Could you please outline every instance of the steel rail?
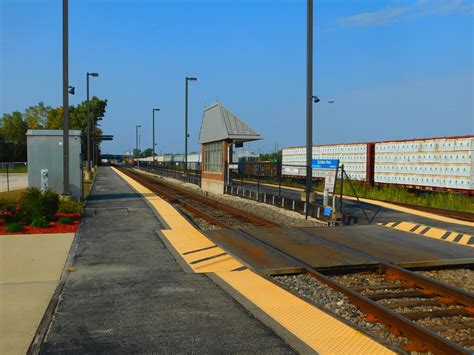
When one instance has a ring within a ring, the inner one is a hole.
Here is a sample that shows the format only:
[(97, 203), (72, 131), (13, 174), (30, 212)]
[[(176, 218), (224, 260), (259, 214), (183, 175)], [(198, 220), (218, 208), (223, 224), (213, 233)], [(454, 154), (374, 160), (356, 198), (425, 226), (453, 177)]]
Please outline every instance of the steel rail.
[[(229, 225), (224, 222), (217, 219), (196, 208), (178, 196), (181, 195), (193, 200), (195, 200), (217, 210), (224, 211), (233, 216), (247, 221), (255, 225), (269, 227), (278, 227), (279, 225), (273, 222), (253, 214), (222, 203), (215, 200), (186, 190), (154, 179), (150, 177), (125, 169), (120, 169), (122, 172), (143, 184), (151, 190), (165, 197), (168, 201), (178, 203), (186, 209), (209, 222), (224, 228), (229, 228)], [(173, 191), (178, 195), (169, 194), (165, 189)]]
[[(246, 230), (239, 229), (238, 231), (247, 237), (271, 249), (292, 260), (298, 265), (305, 269), (309, 275), (321, 282), (345, 295), (354, 304), (362, 311), (376, 319), (378, 321), (388, 326), (392, 333), (401, 333), (408, 338), (414, 341), (414, 345), (420, 344), (437, 353), (444, 354), (471, 354), (470, 351), (448, 339), (443, 337), (429, 329), (403, 316), (359, 293), (320, 273), (310, 265), (295, 256), (256, 237)], [(458, 290), (430, 279), (422, 277), (423, 280), (418, 283), (425, 285), (430, 282), (437, 284), (432, 288), (439, 289), (443, 286), (449, 289)], [(408, 272), (408, 274), (413, 272), (395, 266), (395, 270), (401, 269)], [(445, 292), (452, 295), (452, 290)], [(472, 303), (472, 294), (471, 299), (468, 303)], [(464, 302), (464, 294), (462, 297)]]

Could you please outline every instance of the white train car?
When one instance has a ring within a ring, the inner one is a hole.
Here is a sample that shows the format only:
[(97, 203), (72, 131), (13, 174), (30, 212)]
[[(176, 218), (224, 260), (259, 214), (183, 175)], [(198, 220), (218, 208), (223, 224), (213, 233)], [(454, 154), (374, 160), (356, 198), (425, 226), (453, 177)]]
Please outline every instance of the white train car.
[[(344, 169), (352, 180), (371, 181), (371, 166), (373, 162), (373, 143), (352, 143), (350, 144), (343, 144), (321, 145), (313, 146), (312, 155), (313, 159), (340, 159), (340, 164), (344, 164)], [(290, 177), (301, 177), (306, 176), (306, 147), (291, 147), (282, 149), (282, 175)], [(322, 178), (325, 174), (324, 170), (318, 169), (313, 169), (313, 177), (318, 178)]]
[(461, 137), (449, 137), (380, 142), (375, 144), (374, 183), (393, 184), (436, 190), (474, 190), (474, 136), (465, 136)]

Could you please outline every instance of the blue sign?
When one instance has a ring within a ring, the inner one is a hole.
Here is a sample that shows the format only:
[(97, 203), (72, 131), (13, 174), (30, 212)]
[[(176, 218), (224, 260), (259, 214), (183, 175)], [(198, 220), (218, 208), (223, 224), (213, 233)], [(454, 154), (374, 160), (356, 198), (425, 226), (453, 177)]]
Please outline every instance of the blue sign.
[(312, 168), (317, 169), (337, 169), (337, 168), (339, 164), (339, 160), (337, 159), (313, 159), (312, 162)]
[(324, 215), (326, 216), (330, 216), (332, 211), (332, 208), (329, 206), (325, 206), (324, 209)]

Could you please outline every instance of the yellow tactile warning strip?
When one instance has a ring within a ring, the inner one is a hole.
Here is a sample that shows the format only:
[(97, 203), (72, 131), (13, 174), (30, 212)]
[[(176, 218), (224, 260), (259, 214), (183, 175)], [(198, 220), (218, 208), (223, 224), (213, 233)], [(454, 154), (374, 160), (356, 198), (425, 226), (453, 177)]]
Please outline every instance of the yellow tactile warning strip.
[(419, 224), (408, 222), (387, 222), (378, 224), (381, 225), (403, 231), (409, 232), (427, 237), (438, 239), (449, 242), (453, 242), (459, 244), (471, 247), (474, 247), (474, 236), (467, 234), (460, 233), (437, 228)]
[(160, 231), (171, 246), (195, 273), (208, 273), (214, 280), (218, 278), (253, 306), (247, 309), (252, 312), (257, 309), (279, 326), (317, 353), (336, 354), (396, 354), (372, 339), (274, 284), (247, 268), (231, 255), (227, 253), (192, 226), (187, 220), (168, 203), (134, 180), (114, 168), (114, 171), (147, 200), (150, 205), (164, 218), (170, 229)]
[(238, 273), (216, 273), (216, 275), (263, 311), (268, 314), (276, 321), (317, 352), (323, 354), (395, 354), (393, 352), (356, 330), (348, 326), (336, 319), (256, 274), (249, 269)]
[[(422, 217), (424, 217), (440, 221), (450, 223), (474, 227), (474, 222), (464, 221), (448, 217), (446, 217), (427, 212), (422, 211), (400, 206), (386, 202), (365, 198), (359, 198), (360, 201), (371, 204), (386, 208)], [(301, 188), (296, 188), (292, 187), (282, 186), (282, 188), (286, 189), (300, 191), (304, 190)], [(344, 195), (344, 199), (354, 200), (358, 199), (355, 197)], [(278, 185), (270, 184), (259, 184), (272, 187), (278, 187)], [(258, 184), (252, 181), (244, 180), (244, 182), (252, 184)]]
[(238, 270), (244, 266), (232, 256), (228, 254), (222, 249), (217, 246), (190, 224), (174, 207), (147, 188), (118, 170), (113, 168), (116, 173), (120, 176), (142, 196), (159, 214), (171, 229), (160, 231), (168, 240), (175, 250), (194, 272), (200, 273)]

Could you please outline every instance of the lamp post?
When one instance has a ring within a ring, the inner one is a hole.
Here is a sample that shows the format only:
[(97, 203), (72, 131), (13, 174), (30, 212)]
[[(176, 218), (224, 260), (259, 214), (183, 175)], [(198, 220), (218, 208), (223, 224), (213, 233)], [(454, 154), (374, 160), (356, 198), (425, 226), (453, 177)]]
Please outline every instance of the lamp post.
[(62, 55), (63, 59), (63, 86), (62, 90), (63, 98), (63, 196), (71, 196), (69, 185), (69, 101), (68, 97), (69, 93), (68, 76), (68, 0), (63, 0), (62, 5), (62, 11), (63, 47), (63, 51)]
[(100, 75), (97, 73), (91, 73), (87, 72), (86, 75), (86, 92), (87, 98), (86, 96), (87, 104), (87, 118), (86, 116), (87, 122), (87, 162), (86, 175), (85, 179), (87, 180), (91, 180), (91, 131), (90, 112), (90, 108), (89, 85), (89, 78), (90, 76), (94, 77), (98, 77)]
[(154, 166), (155, 162), (155, 111), (160, 111), (160, 109), (158, 108), (153, 108), (153, 122), (152, 131), (153, 129), (152, 135), (153, 139), (152, 146), (152, 151), (153, 157), (152, 159), (153, 163)]
[(185, 100), (185, 143), (184, 165), (184, 170), (185, 176), (187, 173), (187, 165), (188, 145), (188, 95), (188, 81), (197, 81), (197, 77), (185, 77), (186, 81)]
[(136, 125), (136, 148), (135, 153), (136, 151), (135, 157), (137, 160), (137, 166), (139, 169), (139, 161), (138, 159), (140, 158), (139, 147), (139, 128), (141, 128), (141, 125)]
[(309, 206), (309, 202), (312, 180), (312, 153), (313, 137), (312, 133), (313, 127), (313, 109), (312, 111), (313, 89), (313, 0), (307, 0), (307, 64), (306, 93), (306, 164), (307, 168), (306, 179), (306, 206), (305, 217), (308, 218)]

